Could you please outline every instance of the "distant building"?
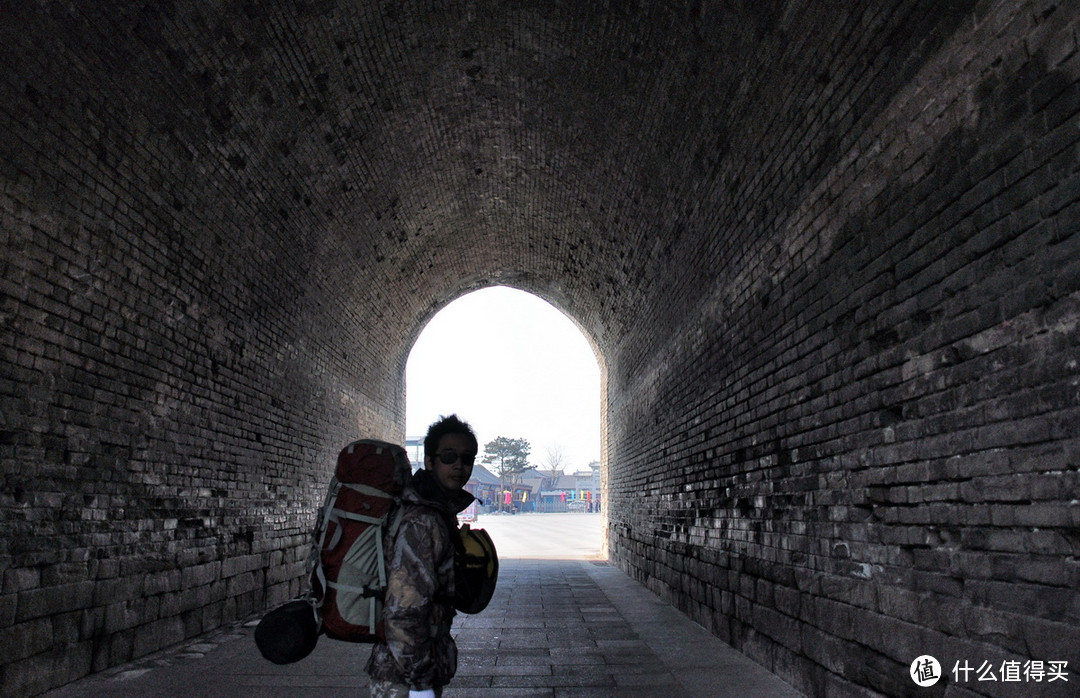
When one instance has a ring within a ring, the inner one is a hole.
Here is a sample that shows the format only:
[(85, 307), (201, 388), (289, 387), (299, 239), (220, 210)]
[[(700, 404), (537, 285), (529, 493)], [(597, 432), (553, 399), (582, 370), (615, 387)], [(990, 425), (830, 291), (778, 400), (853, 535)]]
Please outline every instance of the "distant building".
[(500, 479), (480, 463), (474, 465), (472, 476), (464, 488), (482, 502), (483, 510), (487, 511), (494, 510), (500, 490)]
[(423, 468), (424, 466), (424, 449), (423, 447), (424, 437), (407, 437), (406, 442), (406, 450), (411, 463), (413, 472)]
[[(481, 501), (481, 511), (559, 512), (576, 511), (599, 511), (600, 501), (600, 463), (596, 461), (589, 464), (589, 470), (583, 470), (570, 474), (561, 474), (555, 479), (534, 468), (522, 472), (515, 483), (502, 483), (497, 475), (478, 462), (474, 465), (472, 477), (464, 488)], [(423, 437), (407, 437), (406, 450), (414, 472), (424, 467)]]
[(544, 488), (539, 491), (539, 496), (536, 502), (536, 510), (544, 512), (599, 511), (601, 503), (600, 496), (600, 462), (592, 462), (589, 470), (578, 471), (572, 474), (563, 474), (554, 479), (548, 478)]

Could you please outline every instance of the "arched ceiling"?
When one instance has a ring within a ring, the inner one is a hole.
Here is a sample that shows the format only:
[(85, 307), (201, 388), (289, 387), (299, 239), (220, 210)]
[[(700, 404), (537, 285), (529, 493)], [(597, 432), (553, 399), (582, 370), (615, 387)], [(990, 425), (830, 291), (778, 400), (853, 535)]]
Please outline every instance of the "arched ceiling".
[[(312, 279), (354, 295), (355, 305), (384, 308), (388, 314), (415, 320), (415, 335), (438, 308), (468, 290), (499, 282), (534, 292), (572, 315), (600, 345), (632, 323), (645, 290), (662, 268), (660, 237), (691, 203), (670, 194), (715, 164), (713, 151), (727, 147), (729, 122), (777, 39), (766, 40), (778, 3), (603, 3), (455, 2), (427, 4), (316, 2), (279, 5), (249, 3), (152, 5), (126, 17), (100, 17), (131, 29), (117, 34), (116, 79), (142, 86), (133, 100), (155, 128), (194, 159), (235, 170), (240, 196), (259, 191), (258, 207), (277, 207), (297, 241), (297, 258), (314, 260)], [(355, 283), (355, 264), (386, 284)]]
[[(262, 277), (242, 279), (223, 294), (250, 297), (244, 314), (277, 304), (299, 315), (329, 296), (356, 315), (343, 322), (366, 332), (391, 318), (405, 327), (376, 360), (385, 369), (402, 371), (411, 342), (439, 308), (467, 291), (496, 283), (522, 288), (551, 302), (576, 320), (602, 353), (622, 353), (645, 318), (652, 338), (674, 333), (680, 320), (669, 311), (671, 299), (726, 292), (718, 274), (764, 276), (748, 262), (772, 257), (777, 268), (799, 257), (798, 244), (772, 240), (833, 164), (856, 153), (857, 144), (837, 141), (856, 119), (869, 120), (929, 54), (963, 12), (913, 0), (877, 7), (771, 0), (569, 3), (469, 1), (429, 3), (309, 2), (174, 2), (13, 7), (5, 58), (21, 75), (64, 73), (66, 87), (43, 84), (6, 86), (26, 125), (47, 114), (79, 121), (96, 161), (122, 172), (118, 185), (148, 198), (146, 227), (200, 240), (185, 246), (193, 264), (218, 265), (213, 277), (231, 278), (230, 259), (266, 259)], [(40, 51), (19, 50), (19, 34), (54, 41)], [(634, 372), (641, 355), (623, 361), (622, 374)], [(283, 287), (273, 302), (261, 290)], [(296, 269), (286, 280), (273, 270)]]

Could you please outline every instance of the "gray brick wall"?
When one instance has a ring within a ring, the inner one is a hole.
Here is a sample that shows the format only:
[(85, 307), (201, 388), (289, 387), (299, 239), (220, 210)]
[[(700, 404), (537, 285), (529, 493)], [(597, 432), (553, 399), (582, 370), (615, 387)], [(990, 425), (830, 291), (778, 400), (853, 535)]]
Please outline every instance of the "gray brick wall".
[[(403, 439), (403, 389), (398, 380), (401, 339), (357, 326), (349, 305), (351, 280), (345, 277), (331, 291), (320, 286), (318, 245), (333, 246), (285, 174), (213, 128), (215, 121), (244, 118), (215, 102), (215, 69), (195, 66), (216, 56), (192, 57), (186, 70), (174, 69), (158, 44), (149, 54), (138, 20), (102, 5), (99, 16), (63, 16), (67, 9), (29, 6), (4, 8), (2, 101), (4, 269), (0, 318), (3, 328), (0, 427), (0, 694), (31, 695), (74, 678), (153, 652), (281, 601), (300, 591), (304, 546), (338, 448), (359, 434)], [(253, 122), (263, 137), (272, 128)]]
[[(762, 76), (746, 120), (732, 126), (745, 134), (733, 167), (759, 153), (759, 172), (718, 171), (730, 187), (712, 212), (714, 237), (697, 235), (656, 264), (677, 271), (642, 316), (664, 318), (671, 332), (657, 335), (651, 321), (629, 336), (609, 384), (616, 418), (611, 420), (609, 489), (611, 550), (623, 568), (723, 638), (813, 695), (909, 694), (908, 664), (920, 654), (935, 654), (949, 670), (954, 661), (1080, 660), (1080, 567), (1076, 564), (1080, 404), (1078, 400), (1078, 114), (1076, 16), (1050, 6), (997, 2), (951, 17), (905, 7), (881, 18), (873, 34), (843, 33), (820, 65), (793, 60)], [(798, 118), (778, 117), (780, 102), (799, 90), (817, 93), (798, 102)], [(951, 690), (1007, 695), (1010, 685), (971, 682)]]
[[(907, 664), (924, 651), (947, 660), (1067, 660), (1078, 667), (1077, 472), (1080, 286), (1077, 10), (1054, 2), (688, 3), (438, 3), (209, 4), (183, 0), (139, 7), (118, 3), (9, 3), (0, 26), (0, 265), (0, 693), (31, 694), (168, 646), (277, 603), (298, 591), (305, 537), (337, 448), (356, 435), (402, 438), (405, 358), (426, 320), (460, 293), (500, 282), (533, 292), (561, 307), (587, 332), (605, 363), (604, 467), (611, 556), (625, 570), (718, 635), (812, 695), (907, 695)], [(948, 686), (958, 695), (1001, 692), (1000, 685)]]

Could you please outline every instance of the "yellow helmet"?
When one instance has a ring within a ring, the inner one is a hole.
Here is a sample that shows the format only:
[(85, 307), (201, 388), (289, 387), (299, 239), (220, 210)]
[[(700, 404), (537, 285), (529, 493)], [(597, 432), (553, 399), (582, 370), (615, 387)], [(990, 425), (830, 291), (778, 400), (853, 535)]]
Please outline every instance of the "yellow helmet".
[(484, 529), (473, 530), (467, 523), (458, 528), (462, 546), (455, 558), (455, 585), (454, 608), (463, 613), (472, 614), (478, 613), (486, 607), (493, 595), (496, 586), (498, 573), (498, 559), (495, 547), (490, 537)]

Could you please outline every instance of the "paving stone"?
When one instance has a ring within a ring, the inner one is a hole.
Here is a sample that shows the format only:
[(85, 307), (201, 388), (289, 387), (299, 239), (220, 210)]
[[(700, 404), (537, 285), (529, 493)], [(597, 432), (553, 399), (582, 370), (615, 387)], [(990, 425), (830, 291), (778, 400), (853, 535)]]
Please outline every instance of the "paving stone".
[[(455, 629), (460, 648), (459, 671), (446, 695), (526, 695), (583, 695), (628, 696), (649, 695), (663, 687), (670, 697), (690, 688), (700, 695), (741, 697), (746, 695), (797, 696), (787, 685), (712, 636), (700, 637), (701, 628), (677, 614), (657, 628), (655, 618), (642, 617), (640, 609), (643, 603), (660, 617), (669, 607), (647, 603), (652, 594), (610, 566), (603, 573), (588, 575), (576, 584), (587, 586), (595, 600), (604, 599), (611, 615), (640, 635), (642, 639), (606, 641), (610, 647), (509, 647), (487, 640), (496, 630), (474, 622)], [(84, 679), (50, 693), (48, 698), (93, 698), (100, 694), (126, 698), (134, 696), (256, 696), (264, 688), (269, 696), (284, 692), (299, 698), (323, 697), (329, 691), (354, 691), (357, 696), (366, 695), (367, 680), (361, 669), (370, 651), (370, 647), (321, 639), (312, 655), (292, 665), (274, 665), (262, 659), (252, 641), (253, 623), (242, 623), (228, 632), (213, 634), (120, 670)], [(558, 587), (557, 580), (578, 576), (582, 563), (548, 561), (543, 566), (550, 586)], [(513, 584), (499, 590), (490, 607), (495, 616), (511, 604)], [(737, 672), (739, 693), (716, 692), (708, 686), (719, 685)], [(698, 650), (689, 659), (679, 648), (688, 641)], [(542, 608), (537, 609), (541, 620), (555, 620), (549, 615), (563, 613)], [(627, 620), (623, 614), (633, 608), (638, 621)], [(502, 563), (513, 571), (519, 564), (509, 559)]]

